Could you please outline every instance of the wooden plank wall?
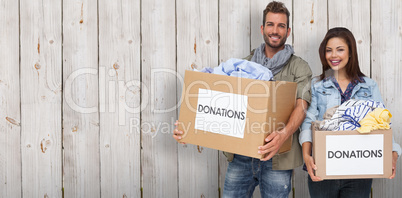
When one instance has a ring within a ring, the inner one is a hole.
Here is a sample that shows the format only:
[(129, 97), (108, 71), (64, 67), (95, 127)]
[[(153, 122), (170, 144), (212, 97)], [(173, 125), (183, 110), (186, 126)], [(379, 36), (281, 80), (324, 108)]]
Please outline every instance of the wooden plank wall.
[(20, 3), (20, 15), (21, 19), (20, 32), (20, 50), (21, 54), (20, 58), (21, 106), (21, 144), (22, 166), (22, 193), (23, 197), (60, 197), (62, 194), (62, 149), (61, 140), (62, 86), (61, 45), (62, 45), (61, 22), (61, 1), (51, 1), (53, 0), (40, 1), (22, 0)]
[(19, 61), (20, 57), (19, 36), (19, 5), (18, 1), (0, 0), (0, 73), (0, 197), (21, 197), (22, 185), (22, 178), (21, 147), (25, 147), (21, 143), (21, 107), (20, 74)]
[[(171, 135), (177, 112), (175, 107), (177, 99), (176, 82), (176, 22), (175, 18), (176, 14), (175, 0), (158, 1), (157, 0), (141, 1), (141, 32), (142, 38), (141, 61), (142, 92), (141, 101), (145, 102), (141, 114), (142, 153), (141, 158), (142, 167), (143, 197), (178, 197), (178, 152), (177, 143), (173, 141)], [(143, 93), (148, 91), (148, 95)]]
[(141, 179), (140, 170), (140, 132), (137, 126), (130, 128), (130, 123), (140, 123), (140, 76), (141, 72), (140, 68), (140, 48), (139, 43), (140, 27), (136, 25), (140, 22), (139, 13), (140, 1), (117, 1), (99, 0), (99, 70), (100, 134), (100, 146), (101, 182), (101, 193), (102, 197), (141, 197), (140, 183)]
[[(189, 70), (193, 67), (199, 69), (206, 66), (218, 65), (218, 1), (211, 0), (201, 1), (196, 1), (178, 0), (176, 4), (177, 22), (177, 53), (177, 69), (177, 98), (180, 100), (183, 83), (182, 82), (185, 70)], [(179, 197), (219, 197), (218, 184), (218, 151), (216, 150), (194, 145), (184, 145), (178, 144), (178, 187)]]
[(101, 173), (100, 161), (99, 108), (99, 92), (98, 83), (99, 79), (98, 27), (98, 5), (96, 0), (81, 0), (79, 1), (63, 1), (63, 61), (62, 65), (63, 69), (63, 85), (64, 89), (63, 106), (63, 147), (64, 154), (63, 158), (64, 194), (65, 197), (100, 197)]
[[(402, 2), (399, 0), (391, 0), (386, 2), (374, 1), (371, 1), (371, 11), (372, 15), (371, 28), (372, 43), (371, 52), (371, 77), (378, 83), (384, 101), (387, 108), (389, 109), (393, 116), (392, 121), (393, 130), (395, 141), (401, 144), (402, 142), (402, 135), (401, 131), (402, 125), (402, 119), (399, 118), (402, 116), (401, 102), (400, 98), (402, 97), (402, 39)], [(401, 159), (398, 159), (397, 176), (394, 180), (382, 179), (374, 180), (373, 185), (373, 197), (400, 197), (401, 193), (402, 173), (401, 175), (402, 168)], [(392, 11), (397, 9), (399, 12)]]
[[(293, 20), (293, 29), (294, 41), (293, 43), (295, 54), (301, 57), (308, 62), (314, 76), (321, 74), (322, 70), (318, 52), (319, 45), (327, 30), (327, 23), (328, 19), (327, 10), (327, 1), (315, 0), (303, 0), (301, 1), (293, 1), (294, 5)], [(307, 182), (307, 173), (301, 169), (303, 167), (299, 167), (294, 170), (293, 184), (295, 195), (302, 197), (309, 197)]]
[[(199, 146), (177, 144), (172, 137), (173, 124), (178, 116), (184, 71), (193, 68), (213, 67), (228, 59), (245, 57), (263, 41), (261, 34), (262, 11), (270, 0), (204, 0), (170, 0), (166, 1), (150, 0), (122, 0), (114, 1), (100, 0), (54, 1), (0, 0), (0, 108), (0, 197), (80, 197), (219, 197), (222, 193), (226, 170), (228, 163), (221, 152)], [(401, 122), (402, 52), (402, 2), (398, 0), (282, 0), (291, 12), (290, 26), (293, 32), (286, 42), (293, 45), (296, 53), (308, 62), (315, 76), (321, 73), (318, 47), (328, 28), (343, 26), (349, 28), (356, 37), (360, 64), (363, 72), (377, 81), (386, 105), (393, 115), (394, 140), (402, 144)], [(372, 197), (399, 197), (401, 193), (402, 165), (398, 162), (396, 179), (374, 179)], [(299, 167), (294, 172), (292, 193), (288, 197), (309, 197), (306, 180), (307, 174)], [(257, 188), (253, 197), (260, 197)]]

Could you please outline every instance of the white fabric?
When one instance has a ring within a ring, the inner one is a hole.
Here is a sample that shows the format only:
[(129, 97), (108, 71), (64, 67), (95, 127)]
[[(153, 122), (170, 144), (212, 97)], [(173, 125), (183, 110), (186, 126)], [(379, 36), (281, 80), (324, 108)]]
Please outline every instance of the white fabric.
[(319, 126), (320, 130), (328, 130), (332, 131), (347, 130), (354, 130), (360, 126), (359, 122), (369, 113), (376, 108), (385, 108), (385, 105), (381, 102), (376, 101), (372, 100), (356, 100), (352, 99), (345, 102), (341, 105), (339, 107), (334, 114), (331, 119), (325, 121)]

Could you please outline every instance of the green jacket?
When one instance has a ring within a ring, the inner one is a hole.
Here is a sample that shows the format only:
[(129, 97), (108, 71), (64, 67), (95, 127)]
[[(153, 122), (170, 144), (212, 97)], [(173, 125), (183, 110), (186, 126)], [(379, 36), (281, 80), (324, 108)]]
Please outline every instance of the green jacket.
[[(274, 80), (278, 81), (282, 81), (297, 82), (297, 98), (303, 99), (309, 103), (311, 102), (311, 86), (310, 86), (312, 74), (311, 70), (307, 62), (299, 57), (292, 55), (286, 65), (282, 69), (279, 73), (274, 76)], [(280, 154), (276, 154), (272, 159), (272, 168), (275, 170), (288, 170), (293, 169), (303, 164), (302, 152), (300, 144), (298, 142), (300, 130), (299, 128), (293, 135), (292, 147), (290, 151)], [(225, 152), (224, 153), (230, 163), (233, 160), (234, 154)], [(253, 52), (248, 56), (245, 59), (250, 61), (255, 51), (251, 51)]]

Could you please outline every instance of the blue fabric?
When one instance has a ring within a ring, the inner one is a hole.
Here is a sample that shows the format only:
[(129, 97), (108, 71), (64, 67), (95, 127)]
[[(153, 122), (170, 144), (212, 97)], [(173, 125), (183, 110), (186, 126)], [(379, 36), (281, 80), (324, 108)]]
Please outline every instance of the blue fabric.
[[(341, 97), (338, 90), (332, 81), (320, 81), (316, 78), (312, 80), (311, 88), (312, 94), (312, 100), (308, 109), (306, 113), (306, 117), (301, 126), (301, 131), (299, 137), (299, 142), (301, 145), (305, 142), (312, 142), (312, 136), (311, 125), (312, 121), (319, 120), (323, 120), (323, 116), (327, 109), (336, 106), (340, 105), (341, 101)], [(352, 99), (363, 100), (372, 100), (384, 103), (383, 102), (377, 83), (371, 79), (367, 77), (363, 77), (365, 82), (360, 82), (353, 88), (351, 96)], [(393, 151), (396, 151), (400, 156), (401, 152), (401, 147), (395, 142), (393, 137)]]
[[(312, 100), (308, 109), (306, 113), (306, 117), (301, 126), (301, 132), (299, 136), (299, 142), (301, 145), (305, 142), (312, 142), (312, 138), (311, 123), (316, 120), (322, 121), (324, 114), (326, 110), (335, 106), (341, 105), (341, 97), (339, 91), (331, 80), (324, 81), (320, 81), (316, 78), (312, 80), (311, 86), (312, 96)], [(351, 98), (361, 100), (367, 100), (371, 99), (373, 100), (383, 102), (377, 83), (371, 79), (363, 76), (365, 82), (357, 84), (352, 91)]]
[(340, 93), (341, 97), (341, 104), (342, 104), (346, 101), (350, 99), (352, 94), (353, 89), (359, 82), (359, 80), (362, 81), (360, 82), (365, 82), (362, 76), (358, 78), (360, 79), (358, 80), (351, 81), (348, 85), (345, 91), (343, 92), (335, 78), (332, 76), (325, 79), (323, 80), (331, 80)]
[(348, 179), (330, 180), (326, 180), (317, 182), (313, 182), (308, 175), (308, 185), (309, 191), (311, 198), (340, 198), (338, 197), (345, 198), (368, 198), (370, 194), (371, 190), (372, 183), (372, 179)]
[(213, 68), (205, 67), (207, 68), (203, 68), (201, 71), (201, 72), (206, 73), (212, 73), (213, 72)]
[(263, 80), (267, 81), (272, 80), (273, 76), (271, 71), (267, 68), (257, 63), (245, 60), (232, 58), (224, 62), (222, 62), (218, 67), (212, 68), (204, 68), (201, 72), (217, 74), (230, 76), (246, 78), (253, 79)]
[(259, 185), (261, 197), (268, 198), (287, 198), (291, 190), (291, 180), (292, 170), (272, 170), (272, 159), (267, 161), (261, 161), (258, 159), (235, 154), (233, 161), (228, 164), (223, 193), (223, 198), (248, 198), (252, 197), (255, 187)]

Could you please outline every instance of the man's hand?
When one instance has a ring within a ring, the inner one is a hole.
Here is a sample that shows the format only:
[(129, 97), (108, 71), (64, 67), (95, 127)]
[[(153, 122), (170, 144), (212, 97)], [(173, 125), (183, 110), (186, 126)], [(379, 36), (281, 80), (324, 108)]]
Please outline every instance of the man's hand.
[(301, 99), (297, 99), (296, 102), (296, 106), (295, 108), (291, 114), (289, 119), (286, 125), (283, 129), (279, 131), (275, 131), (268, 135), (266, 139), (265, 140), (266, 143), (258, 148), (258, 153), (262, 155), (269, 153), (266, 157), (262, 159), (262, 161), (266, 161), (271, 159), (279, 150), (283, 144), (299, 127), (303, 121), (305, 117), (306, 116), (305, 111), (308, 107), (308, 103), (305, 101)]
[[(173, 132), (173, 138), (177, 140), (175, 141), (178, 141), (182, 139), (183, 131), (178, 130), (177, 125), (178, 127), (179, 122), (177, 119), (174, 125), (176, 126), (176, 127)], [(180, 142), (181, 144), (185, 144), (184, 142)]]
[(264, 158), (260, 160), (262, 161), (266, 161), (271, 159), (279, 150), (283, 144), (287, 139), (290, 135), (286, 132), (285, 128), (279, 131), (275, 131), (268, 135), (266, 139), (265, 140), (265, 145), (259, 147), (258, 149), (258, 153), (262, 155), (268, 153), (268, 155)]
[(393, 179), (395, 177), (396, 173), (396, 165), (398, 158), (398, 156), (397, 152), (394, 151), (392, 154), (393, 155), (392, 160), (392, 174), (389, 178), (389, 179)]

